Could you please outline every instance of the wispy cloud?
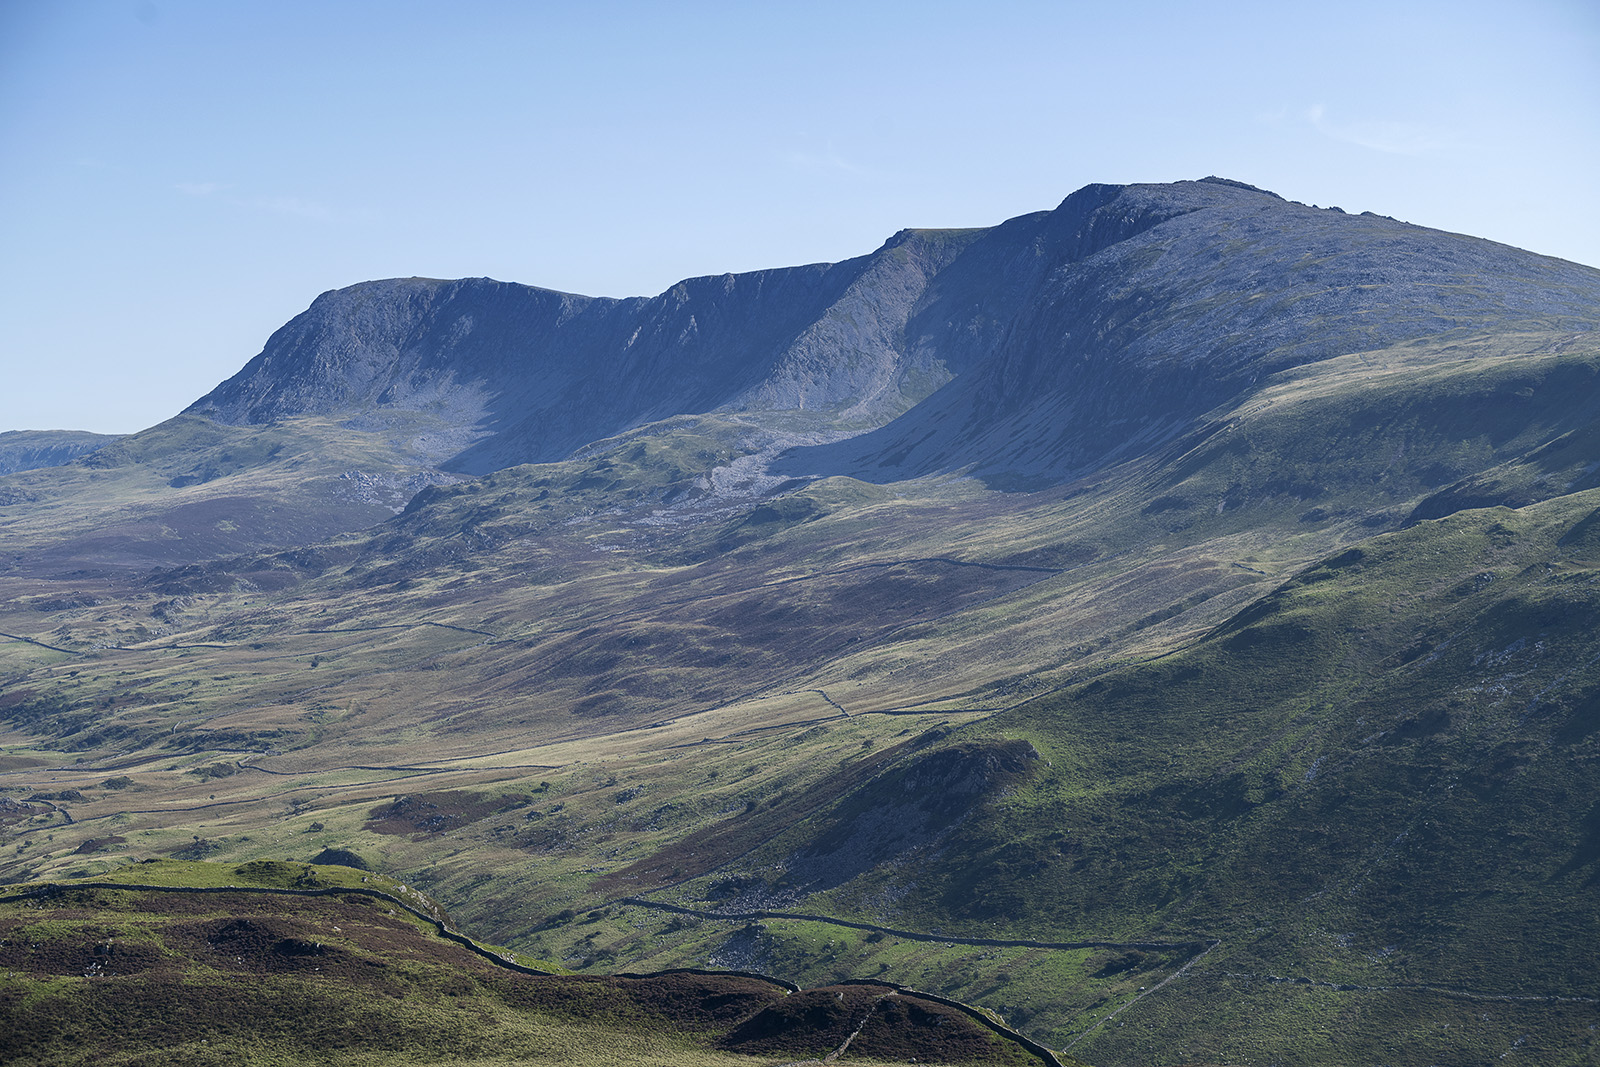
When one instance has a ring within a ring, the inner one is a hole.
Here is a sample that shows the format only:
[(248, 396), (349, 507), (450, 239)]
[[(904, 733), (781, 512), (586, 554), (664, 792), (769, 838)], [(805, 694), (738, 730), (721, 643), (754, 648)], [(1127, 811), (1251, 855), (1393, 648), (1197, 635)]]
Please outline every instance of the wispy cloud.
[(1396, 155), (1419, 156), (1431, 154), (1449, 146), (1450, 138), (1435, 130), (1420, 124), (1387, 120), (1339, 120), (1331, 117), (1323, 104), (1317, 104), (1305, 110), (1300, 117), (1319, 133), (1332, 139), (1372, 150)]
[(870, 174), (869, 170), (846, 159), (837, 153), (830, 145), (824, 152), (788, 151), (781, 154), (782, 161), (792, 168), (813, 173), (825, 173), (864, 176)]
[(369, 222), (376, 216), (370, 209), (341, 210), (319, 202), (292, 195), (236, 195), (229, 193), (233, 186), (215, 182), (182, 182), (175, 185), (174, 189), (185, 196), (211, 199), (237, 208), (268, 213), (283, 217), (333, 223), (342, 222)]
[(210, 182), (185, 182), (174, 185), (177, 190), (187, 196), (198, 197), (209, 197), (227, 187), (218, 183)]
[(247, 202), (249, 206), (285, 217), (301, 218), (319, 221), (339, 221), (341, 216), (333, 209), (323, 204), (293, 196), (269, 196), (255, 198)]

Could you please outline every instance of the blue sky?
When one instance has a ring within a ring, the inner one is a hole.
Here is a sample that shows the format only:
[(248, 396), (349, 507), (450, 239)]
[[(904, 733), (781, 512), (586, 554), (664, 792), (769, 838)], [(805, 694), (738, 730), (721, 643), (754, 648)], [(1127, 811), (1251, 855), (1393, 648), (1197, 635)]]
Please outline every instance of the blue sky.
[(1600, 5), (1587, 0), (1348, 3), (804, 3), (301, 3), (294, 0), (0, 0), (0, 427), (135, 431), (172, 415), (258, 353), (268, 335), (325, 290), (376, 277), (486, 276), (596, 295), (652, 295), (682, 277), (845, 258), (867, 252), (904, 226), (980, 226), (1053, 205), (1087, 182), (1167, 181), (1219, 173), (1310, 203), (1377, 212), (1600, 266)]

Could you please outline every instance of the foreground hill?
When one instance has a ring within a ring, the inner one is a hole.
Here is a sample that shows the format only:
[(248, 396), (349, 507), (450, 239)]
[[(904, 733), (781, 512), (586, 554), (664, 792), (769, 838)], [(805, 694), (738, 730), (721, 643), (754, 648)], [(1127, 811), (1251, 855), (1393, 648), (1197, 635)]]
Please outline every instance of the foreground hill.
[(1594, 519), (1600, 495), (1600, 272), (1457, 235), (1301, 206), (1231, 182), (1088, 188), (1057, 208), (982, 231), (908, 231), (861, 261), (692, 282), (652, 300), (596, 301), (485, 281), (372, 283), (327, 295), (190, 412), (63, 467), (8, 476), (0, 654), (2, 877), (104, 877), (150, 856), (249, 862), (347, 852), (446, 901), (467, 930), (588, 975), (689, 965), (758, 969), (807, 986), (874, 977), (989, 1007), (1031, 1037), (1095, 1063), (1586, 1062), (1594, 1056), (1596, 708), (1600, 706)]
[(238, 868), (162, 863), (113, 883), (60, 884), (0, 899), (0, 956), (8, 973), (0, 983), (1, 1053), (10, 1064), (230, 1062), (243, 1063), (613, 1064), (624, 1047), (630, 1064), (762, 1065), (803, 1057), (848, 1063), (899, 1061), (975, 1065), (1054, 1064), (980, 1013), (878, 982), (804, 991), (754, 974), (678, 973), (601, 978), (540, 972), (501, 954), (468, 949), (438, 936), (422, 916), (435, 906), (401, 886), (334, 868), (258, 861)]

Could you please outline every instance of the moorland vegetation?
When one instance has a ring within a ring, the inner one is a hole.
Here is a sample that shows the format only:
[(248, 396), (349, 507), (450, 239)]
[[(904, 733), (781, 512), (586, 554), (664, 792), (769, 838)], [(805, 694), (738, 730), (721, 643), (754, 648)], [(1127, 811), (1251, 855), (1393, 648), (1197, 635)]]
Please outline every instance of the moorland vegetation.
[[(13, 885), (129, 877), (153, 858), (201, 871), (314, 861), (397, 881), (446, 904), (458, 929), (623, 998), (593, 1017), (634, 1018), (614, 975), (691, 967), (761, 972), (812, 990), (869, 978), (975, 1005), (1058, 1053), (1096, 1064), (1590, 1063), (1600, 1050), (1600, 906), (1600, 271), (1373, 215), (1350, 216), (1215, 179), (1164, 186), (1089, 186), (1056, 208), (981, 231), (904, 231), (871, 255), (837, 264), (686, 281), (654, 299), (596, 300), (483, 280), (395, 279), (325, 294), (231, 379), (170, 421), (60, 464), (0, 476), (0, 878)], [(477, 956), (472, 1009), (531, 1036), (540, 1024)], [(61, 923), (161, 925), (148, 898), (111, 893)], [(80, 970), (49, 977), (51, 996), (91, 998)], [(279, 910), (280, 941), (323, 919)], [(461, 1025), (418, 1015), (406, 1035)], [(485, 1063), (511, 1046), (471, 1046)]]

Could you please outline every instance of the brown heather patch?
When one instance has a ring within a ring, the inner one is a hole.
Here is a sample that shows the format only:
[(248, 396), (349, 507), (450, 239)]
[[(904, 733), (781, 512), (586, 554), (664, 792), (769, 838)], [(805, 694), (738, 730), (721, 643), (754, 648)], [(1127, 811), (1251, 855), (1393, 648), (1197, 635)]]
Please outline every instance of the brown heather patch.
[(1031, 1062), (1026, 1053), (952, 1008), (895, 995), (884, 985), (846, 985), (792, 994), (776, 983), (752, 976), (679, 972), (645, 976), (533, 976), (502, 969), (433, 934), (383, 901), (354, 894), (314, 898), (268, 893), (192, 893), (145, 890), (70, 890), (52, 899), (0, 905), (0, 976), (0, 1046), (0, 1063), (88, 1062), (114, 1053), (131, 1062), (201, 1041), (220, 1056), (229, 1049), (299, 1060), (388, 1053), (458, 1062), (508, 1055), (535, 1032), (558, 1041), (563, 1030), (614, 1032), (619, 1049), (635, 1039), (683, 1041), (683, 1048), (790, 1057), (830, 1053), (861, 1028), (846, 1058), (997, 1064)]
[(995, 1035), (958, 1009), (913, 995), (897, 994), (879, 1000), (874, 1010), (850, 1045), (849, 1053), (858, 1057), (922, 1063), (1038, 1063), (1037, 1059), (1017, 1046), (996, 1039)]
[(54, 914), (51, 928), (41, 929), (26, 919), (7, 919), (0, 922), (0, 971), (14, 971), (40, 978), (90, 975), (123, 976), (174, 972), (175, 968), (157, 944), (144, 940), (130, 939), (128, 927), (92, 921), (64, 920)]
[(373, 808), (365, 828), (370, 831), (397, 836), (409, 835), (418, 842), (454, 830), (488, 816), (525, 805), (531, 798), (524, 794), (510, 794), (502, 796), (486, 796), (460, 791), (443, 791), (431, 793), (402, 795), (395, 798), (392, 803)]
[(849, 985), (825, 987), (793, 994), (769, 1006), (734, 1029), (720, 1043), (723, 1048), (749, 1053), (764, 1053), (797, 1051), (820, 1058), (836, 1049), (865, 1022), (877, 1002), (888, 990), (877, 986)]
[(959, 1009), (884, 985), (847, 983), (799, 992), (774, 1002), (736, 1027), (718, 1042), (720, 1048), (750, 1054), (793, 1054), (796, 1050), (821, 1059), (850, 1041), (841, 1059), (847, 1062), (855, 1059), (948, 1064), (1038, 1064), (1038, 1058), (1018, 1045), (1002, 1039)]
[(111, 835), (103, 838), (91, 838), (84, 841), (74, 850), (74, 854), (82, 855), (91, 854), (113, 845), (125, 843), (127, 838), (117, 835)]

